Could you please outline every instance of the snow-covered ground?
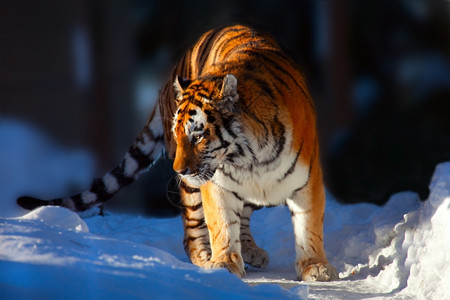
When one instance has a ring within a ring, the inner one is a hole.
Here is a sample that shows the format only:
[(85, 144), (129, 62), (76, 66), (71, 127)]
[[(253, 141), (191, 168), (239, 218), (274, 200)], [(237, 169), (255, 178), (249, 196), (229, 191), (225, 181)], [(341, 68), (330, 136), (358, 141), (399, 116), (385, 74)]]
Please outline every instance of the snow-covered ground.
[(22, 123), (10, 120), (0, 120), (0, 299), (167, 299), (181, 297), (191, 299), (307, 299), (450, 299), (450, 166), (450, 162), (438, 165), (430, 185), (431, 193), (427, 202), (420, 203), (414, 193), (406, 192), (393, 195), (384, 208), (368, 204), (341, 205), (328, 194), (324, 229), (327, 254), (330, 261), (340, 273), (340, 281), (328, 283), (307, 283), (295, 281), (293, 263), (295, 254), (292, 229), (289, 212), (285, 207), (268, 208), (255, 212), (251, 224), (257, 243), (268, 251), (271, 261), (266, 270), (247, 268), (247, 278), (241, 280), (223, 270), (202, 270), (189, 263), (182, 247), (182, 227), (180, 217), (161, 219), (107, 212), (104, 217), (98, 216), (83, 219), (67, 209), (56, 207), (43, 207), (29, 213), (17, 207), (14, 199), (24, 194), (49, 198), (74, 187), (87, 187), (93, 175), (92, 159), (87, 153), (60, 148), (39, 132)]

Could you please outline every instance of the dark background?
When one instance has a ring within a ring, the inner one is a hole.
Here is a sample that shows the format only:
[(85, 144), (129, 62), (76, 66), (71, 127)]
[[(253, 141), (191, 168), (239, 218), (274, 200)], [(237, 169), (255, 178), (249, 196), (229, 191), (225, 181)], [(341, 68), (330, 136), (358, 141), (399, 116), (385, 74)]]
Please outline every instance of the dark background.
[[(98, 176), (102, 175), (118, 163), (142, 126), (158, 92), (177, 57), (205, 31), (222, 24), (243, 23), (271, 33), (286, 51), (302, 68), (317, 106), (323, 166), (328, 189), (342, 202), (366, 201), (383, 204), (392, 193), (405, 190), (417, 191), (423, 200), (427, 197), (430, 178), (436, 164), (450, 159), (450, 1), (367, 1), (237, 1), (97, 1), (42, 1), (11, 1), (2, 4), (0, 12), (0, 117), (15, 117), (26, 121), (47, 132), (63, 145), (89, 148), (98, 160)], [(132, 203), (152, 213), (167, 213), (166, 184), (172, 174), (165, 171), (171, 167), (167, 161), (160, 164), (134, 187), (126, 189), (114, 203), (125, 205)]]

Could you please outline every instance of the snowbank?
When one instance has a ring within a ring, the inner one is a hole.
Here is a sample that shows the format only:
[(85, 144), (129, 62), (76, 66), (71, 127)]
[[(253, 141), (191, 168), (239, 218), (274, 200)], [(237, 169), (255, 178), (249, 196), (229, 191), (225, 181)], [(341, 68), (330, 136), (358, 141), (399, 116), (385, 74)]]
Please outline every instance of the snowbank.
[(17, 122), (0, 121), (0, 225), (0, 299), (122, 299), (172, 298), (257, 299), (297, 299), (311, 297), (317, 299), (353, 299), (370, 298), (401, 299), (415, 297), (422, 299), (450, 299), (450, 290), (445, 285), (450, 279), (450, 163), (443, 163), (437, 167), (430, 186), (431, 192), (428, 200), (421, 204), (414, 193), (408, 192), (393, 195), (384, 208), (369, 204), (341, 205), (328, 194), (325, 221), (325, 245), (329, 259), (340, 273), (340, 281), (329, 283), (300, 283), (296, 281), (293, 263), (295, 256), (293, 233), (289, 212), (285, 207), (266, 208), (254, 213), (251, 224), (257, 243), (268, 251), (271, 260), (267, 270), (247, 269), (247, 276), (243, 281), (223, 270), (205, 271), (189, 263), (182, 245), (182, 227), (180, 218), (157, 219), (106, 212), (104, 217), (99, 216), (83, 219), (67, 209), (56, 207), (44, 207), (28, 213), (15, 205), (15, 198), (26, 193), (43, 197), (57, 196), (73, 185), (88, 186), (93, 170), (90, 156), (82, 151), (70, 151), (57, 146), (37, 131)]
[[(378, 208), (374, 216), (368, 219), (368, 225), (362, 227), (356, 235), (354, 231), (351, 236), (343, 239), (341, 253), (347, 263), (353, 259), (353, 264), (345, 264), (340, 275), (341, 278), (350, 279), (356, 278), (360, 279), (365, 278), (368, 285), (376, 287), (375, 291), (393, 296), (412, 296), (422, 299), (450, 299), (450, 290), (446, 285), (450, 276), (450, 163), (444, 163), (437, 166), (430, 188), (431, 192), (428, 201), (420, 203), (414, 199), (415, 195), (411, 193), (404, 193), (393, 196), (384, 208)], [(336, 239), (345, 235), (335, 234)], [(338, 255), (334, 260), (341, 260)], [(403, 217), (398, 218), (401, 212)]]
[[(202, 270), (175, 257), (167, 251), (167, 247), (163, 250), (153, 247), (152, 237), (145, 238), (141, 236), (143, 230), (151, 233), (153, 224), (149, 219), (145, 224), (147, 228), (139, 230), (140, 222), (134, 222), (135, 217), (127, 216), (95, 217), (88, 221), (103, 228), (105, 235), (99, 235), (86, 232), (86, 223), (71, 212), (63, 208), (55, 207), (45, 207), (21, 218), (0, 220), (0, 299), (146, 299), (150, 297), (155, 299), (176, 298), (183, 296), (189, 299), (199, 298), (210, 299), (229, 299), (233, 294), (245, 298), (257, 297), (267, 299), (279, 297), (294, 299), (296, 295), (277, 286), (269, 285), (253, 288), (248, 286), (236, 277), (223, 270), (214, 272)], [(114, 237), (108, 237), (108, 232), (118, 223), (134, 223), (135, 231), (129, 232), (119, 231)], [(174, 220), (167, 220), (159, 225), (172, 226)], [(175, 246), (175, 241), (168, 241), (169, 249)], [(68, 216), (71, 220), (67, 223), (61, 216)]]
[[(385, 206), (381, 207), (370, 204), (341, 205), (328, 194), (324, 228), (325, 236), (325, 246), (329, 260), (339, 270), (341, 281), (332, 283), (310, 284), (309, 295), (315, 299), (358, 299), (365, 298), (408, 299), (412, 298), (423, 299), (450, 299), (450, 290), (446, 284), (450, 279), (450, 162), (438, 164), (430, 186), (431, 193), (428, 200), (422, 203), (414, 192), (404, 192), (393, 195)], [(268, 276), (260, 271), (255, 274), (249, 274), (248, 283), (270, 282), (269, 276), (275, 282), (289, 287), (296, 276), (289, 264), (296, 257), (293, 248), (292, 229), (285, 224), (281, 225), (279, 220), (289, 220), (289, 211), (282, 206), (255, 213), (253, 226), (257, 242), (267, 250), (271, 258)], [(263, 223), (266, 220), (279, 226), (273, 233)], [(290, 247), (278, 247), (286, 244)]]

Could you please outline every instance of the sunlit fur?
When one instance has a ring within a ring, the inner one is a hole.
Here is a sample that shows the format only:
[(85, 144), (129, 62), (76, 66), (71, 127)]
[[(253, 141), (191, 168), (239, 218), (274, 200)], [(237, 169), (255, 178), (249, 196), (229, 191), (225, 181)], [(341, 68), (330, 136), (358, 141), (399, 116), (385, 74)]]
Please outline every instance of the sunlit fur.
[[(216, 29), (205, 33), (193, 47), (186, 51), (176, 65), (170, 78), (161, 91), (159, 100), (146, 125), (120, 165), (103, 177), (94, 181), (89, 192), (62, 199), (56, 199), (46, 203), (52, 205), (63, 205), (79, 211), (102, 204), (124, 186), (129, 184), (156, 159), (161, 149), (165, 149), (180, 177), (180, 194), (183, 207), (184, 243), (187, 255), (194, 264), (207, 268), (225, 268), (239, 276), (245, 276), (244, 262), (263, 269), (269, 262), (267, 252), (257, 246), (250, 232), (250, 220), (253, 210), (264, 206), (285, 205), (289, 207), (295, 235), (296, 260), (295, 266), (299, 279), (325, 281), (337, 279), (337, 273), (327, 260), (323, 246), (323, 222), (325, 199), (317, 138), (315, 110), (303, 77), (294, 62), (286, 56), (274, 40), (266, 34), (238, 25)], [(18, 200), (26, 208), (42, 205), (44, 201), (26, 197)]]

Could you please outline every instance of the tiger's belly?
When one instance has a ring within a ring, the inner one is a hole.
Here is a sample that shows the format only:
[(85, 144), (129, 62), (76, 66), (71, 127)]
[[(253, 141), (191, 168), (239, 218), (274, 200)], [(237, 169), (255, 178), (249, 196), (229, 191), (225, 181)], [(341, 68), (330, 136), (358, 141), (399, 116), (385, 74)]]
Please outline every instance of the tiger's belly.
[(237, 196), (253, 204), (261, 206), (271, 206), (285, 204), (287, 198), (291, 197), (294, 192), (301, 189), (308, 182), (310, 169), (309, 166), (305, 165), (298, 160), (295, 154), (283, 155), (283, 156), (272, 164), (267, 166), (253, 166), (250, 168), (242, 168), (229, 165), (224, 165), (216, 171), (212, 179), (215, 183), (232, 192)]

